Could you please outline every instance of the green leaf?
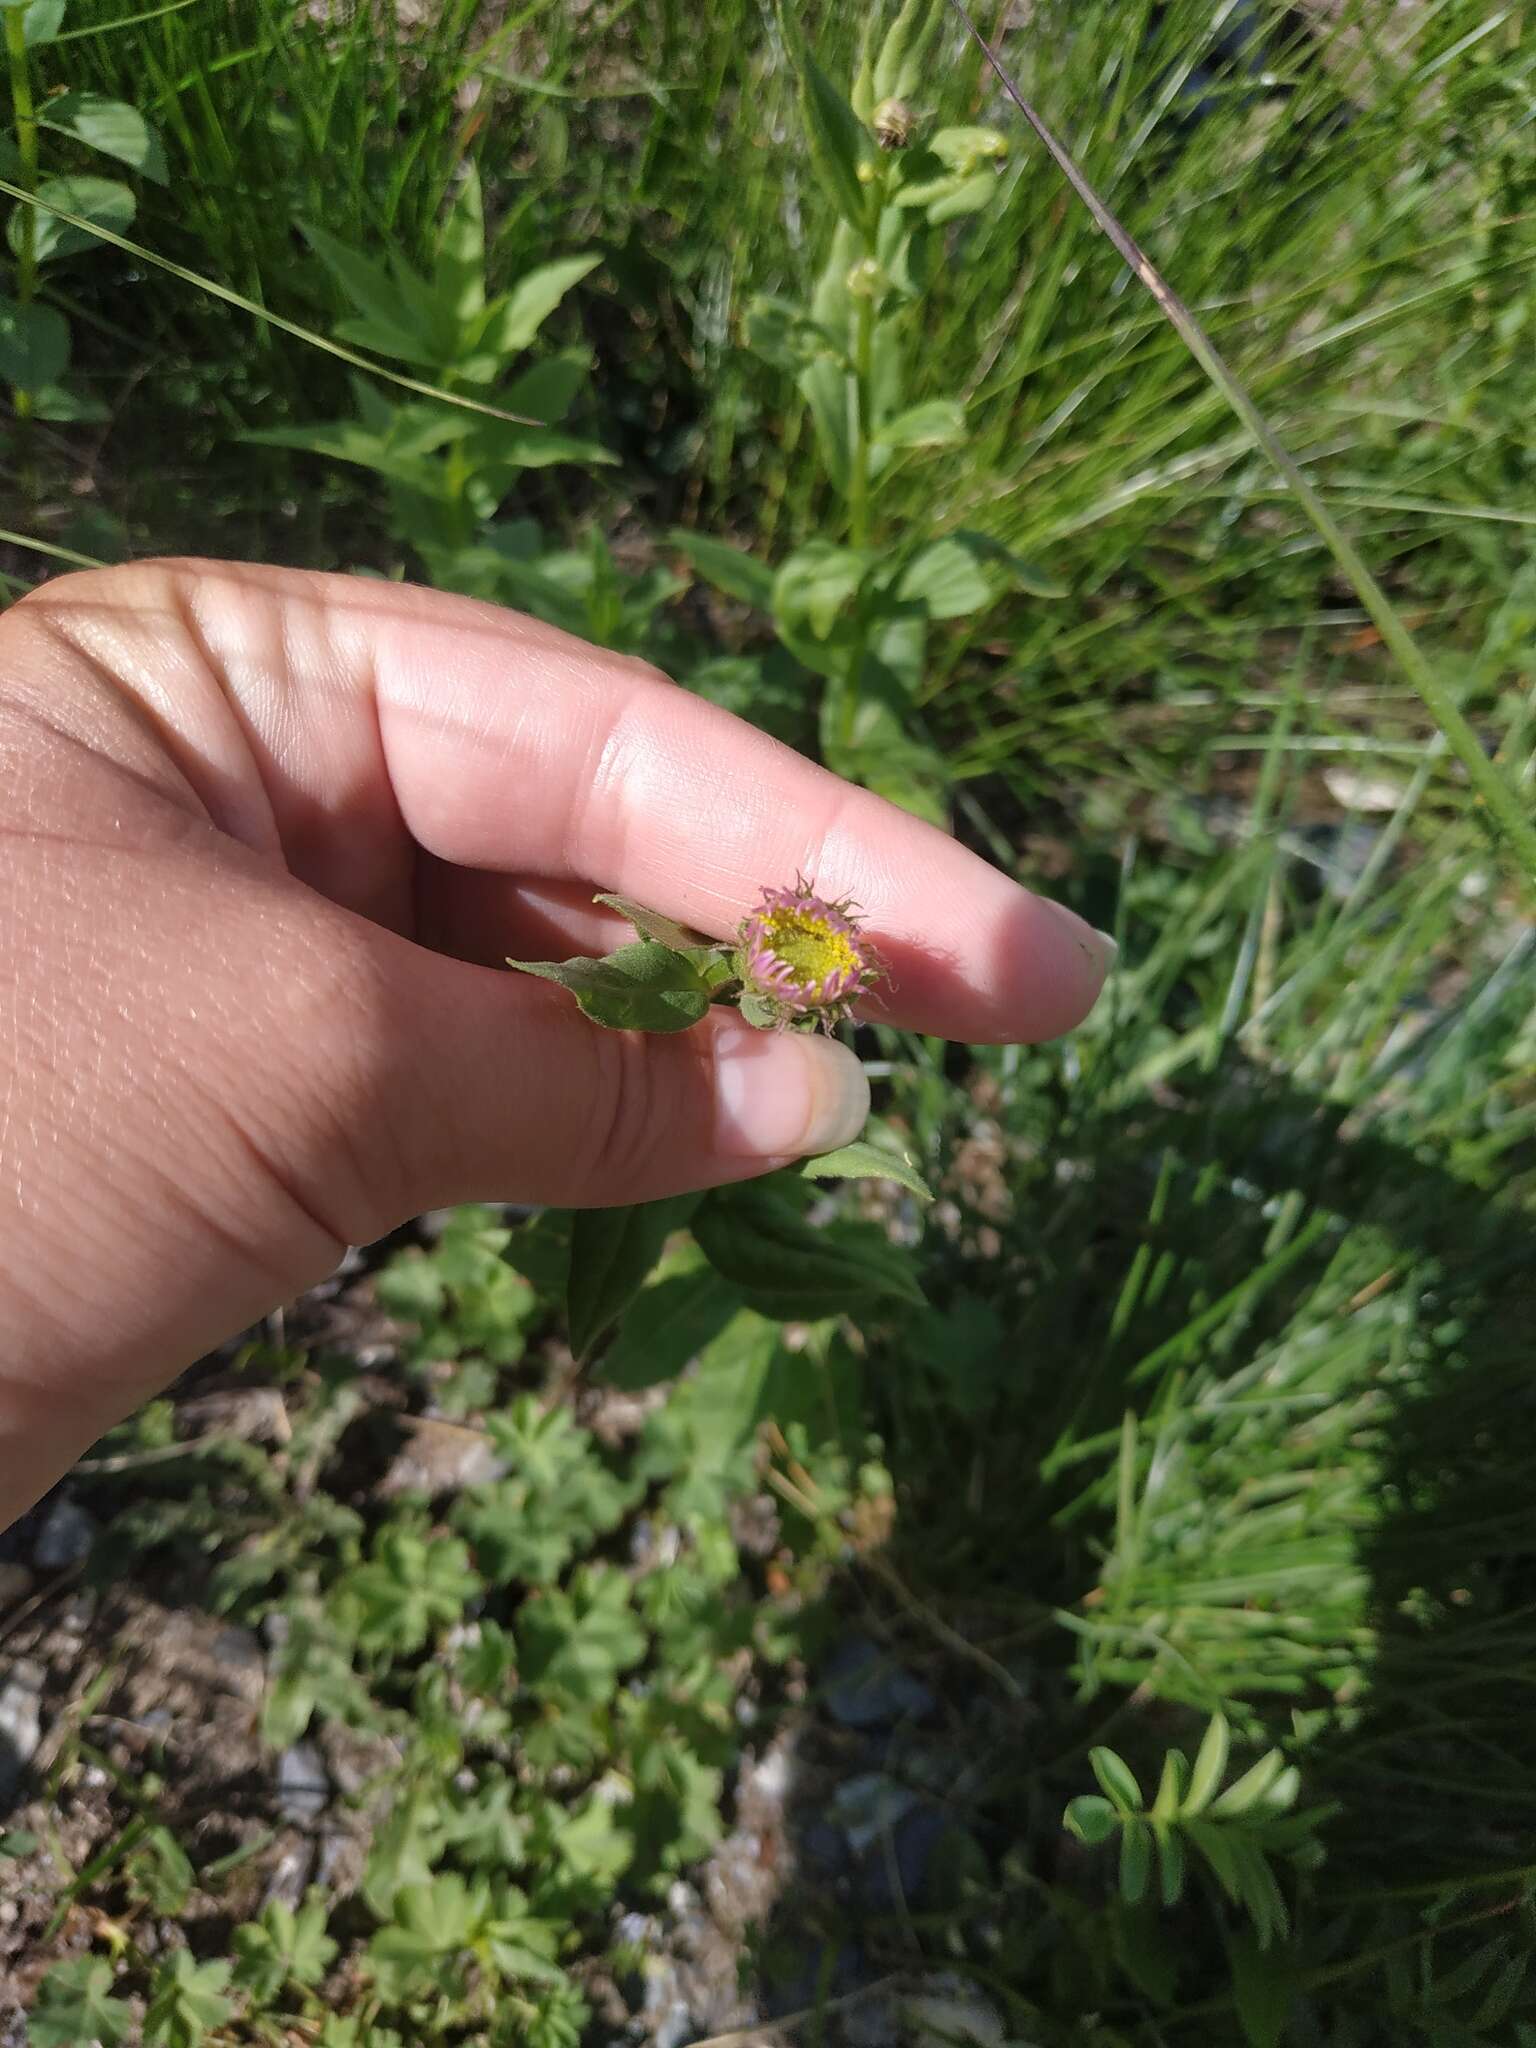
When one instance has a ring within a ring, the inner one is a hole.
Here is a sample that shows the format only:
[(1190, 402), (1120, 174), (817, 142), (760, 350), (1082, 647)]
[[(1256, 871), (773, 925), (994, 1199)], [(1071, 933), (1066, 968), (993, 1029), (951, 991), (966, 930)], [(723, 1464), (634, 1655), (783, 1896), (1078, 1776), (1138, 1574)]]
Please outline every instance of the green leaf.
[(1098, 1745), (1089, 1751), (1089, 1762), (1102, 1790), (1124, 1814), (1134, 1814), (1142, 1811), (1143, 1801), (1141, 1789), (1131, 1769), (1114, 1751)]
[(1294, 1958), (1283, 1953), (1267, 1953), (1248, 1930), (1240, 1930), (1229, 1936), (1227, 1946), (1232, 1975), (1234, 2000), (1248, 2048), (1278, 2048), (1298, 1983)]
[(473, 162), (467, 164), (459, 188), (441, 228), (433, 269), (432, 294), (445, 315), (459, 328), (477, 319), (484, 312), (485, 235), (481, 182)]
[(299, 222), (301, 232), (363, 319), (338, 323), (337, 335), (355, 340), (378, 353), (437, 368), (443, 352), (441, 338), (385, 268), (312, 223)]
[(23, 15), (23, 34), (26, 45), (30, 48), (52, 42), (60, 31), (65, 13), (65, 0), (31, 0)]
[(1216, 1794), (1227, 1766), (1230, 1746), (1230, 1730), (1225, 1717), (1219, 1713), (1213, 1715), (1202, 1738), (1192, 1769), (1189, 1787), (1182, 1803), (1182, 1811), (1189, 1815), (1198, 1815), (1208, 1807)]
[(893, 449), (934, 447), (952, 445), (963, 440), (965, 435), (965, 418), (963, 409), (958, 402), (950, 400), (930, 400), (908, 408), (878, 426), (874, 438), (876, 443)]
[(261, 2003), (271, 2002), (290, 1983), (303, 1988), (318, 1984), (337, 1953), (337, 1943), (326, 1934), (328, 1909), (320, 1892), (311, 1890), (297, 1912), (279, 1900), (270, 1901), (257, 1921), (235, 1928), (232, 1939), (235, 1956), (233, 1983)]
[(943, 0), (904, 0), (902, 5), (885, 36), (874, 62), (871, 83), (872, 104), (876, 105), (888, 98), (905, 99), (917, 91), (922, 81), (923, 56), (942, 12)]
[(485, 1916), (489, 1890), (482, 1879), (471, 1883), (458, 1873), (445, 1871), (426, 1881), (401, 1885), (392, 1899), (392, 1922), (375, 1933), (366, 1952), (376, 1987), (386, 2000), (400, 2001), (431, 1990), (450, 1997), (459, 1990), (462, 1958)]
[(836, 89), (814, 59), (796, 22), (783, 14), (785, 37), (798, 74), (800, 104), (812, 161), (830, 198), (849, 225), (863, 230), (871, 215), (872, 195), (859, 176), (861, 164), (873, 156), (873, 140), (857, 118), (848, 100)]
[(819, 355), (800, 372), (796, 385), (809, 406), (821, 454), (834, 487), (845, 497), (849, 491), (852, 472), (853, 425), (857, 388), (854, 378), (839, 360), (829, 355)]
[(1173, 1827), (1161, 1826), (1154, 1829), (1160, 1872), (1160, 1894), (1164, 1905), (1170, 1907), (1176, 1905), (1182, 1895), (1185, 1872), (1185, 1856), (1183, 1840)]
[(999, 192), (999, 181), (992, 172), (983, 170), (952, 184), (950, 189), (933, 198), (925, 209), (925, 218), (930, 226), (940, 226), (952, 220), (982, 211)]
[(908, 1155), (896, 1155), (866, 1140), (857, 1142), (805, 1161), (799, 1169), (803, 1177), (814, 1180), (839, 1178), (858, 1179), (873, 1178), (893, 1181), (926, 1201), (932, 1201), (933, 1195)]
[(807, 646), (814, 666), (818, 652), (813, 643), (831, 641), (835, 628), (845, 622), (872, 560), (864, 551), (815, 540), (796, 550), (781, 566), (775, 577), (772, 604), (775, 622), (782, 637), (797, 653)]
[(156, 183), (166, 184), (168, 174), (163, 148), (153, 129), (133, 106), (87, 91), (69, 91), (39, 103), (38, 124), (72, 136), (82, 144), (129, 164)]
[(964, 616), (988, 605), (995, 595), (993, 583), (983, 569), (974, 550), (960, 537), (952, 536), (930, 544), (916, 555), (901, 575), (894, 592), (899, 600), (920, 603), (934, 621)]
[(566, 1300), (571, 1349), (579, 1362), (586, 1359), (599, 1339), (623, 1313), (640, 1290), (661, 1255), (666, 1239), (685, 1226), (701, 1198), (693, 1194), (636, 1205), (579, 1211), (574, 1216)]
[(1270, 1750), (1211, 1804), (1209, 1809), (1212, 1818), (1229, 1818), (1242, 1815), (1266, 1799), (1285, 1768), (1283, 1754), (1278, 1750)]
[(751, 554), (709, 536), (674, 527), (669, 532), (668, 539), (706, 580), (724, 593), (761, 611), (769, 611), (772, 606), (775, 580), (773, 571)]
[(677, 952), (689, 952), (715, 943), (703, 935), (661, 913), (616, 894), (602, 893), (594, 897), (594, 902), (614, 910), (630, 922), (643, 937)]
[(513, 290), (490, 307), (475, 345), (505, 360), (529, 347), (542, 325), (570, 290), (600, 264), (601, 254), (594, 253), (561, 259), (538, 268), (521, 278)]
[(144, 2031), (147, 2048), (199, 2048), (209, 2030), (223, 2025), (235, 2012), (234, 2002), (224, 1994), (232, 1966), (224, 1960), (196, 1963), (186, 1949), (175, 1949), (157, 1964), (151, 1982)]
[(1158, 1821), (1171, 1821), (1180, 1812), (1184, 1788), (1188, 1777), (1188, 1763), (1182, 1752), (1171, 1748), (1165, 1754), (1157, 1793), (1151, 1810), (1152, 1818)]
[[(32, 393), (34, 415), (39, 418), (60, 423), (103, 423), (111, 418), (110, 408), (97, 398), (54, 383), (35, 387)], [(119, 561), (126, 559), (127, 548), (120, 540), (115, 552), (108, 552), (95, 538), (83, 542), (75, 540), (75, 544), (104, 559)]]
[(416, 1528), (388, 1523), (376, 1535), (371, 1561), (354, 1567), (338, 1584), (334, 1597), (345, 1612), (356, 1616), (356, 1640), (366, 1650), (409, 1654), (422, 1647), (433, 1633), (459, 1621), (468, 1602), (481, 1591), (482, 1581), (470, 1567), (468, 1549), (457, 1539), (440, 1535), (430, 1537)]
[(38, 1837), (28, 1829), (0, 1830), (0, 1858), (22, 1859), (35, 1853), (39, 1845)]
[(28, 2048), (82, 2048), (83, 2043), (100, 2042), (103, 2048), (113, 2048), (126, 2041), (136, 2022), (132, 2005), (111, 1995), (113, 1976), (111, 1965), (102, 1957), (84, 1956), (54, 1964), (38, 1985), (27, 2025)]
[(599, 1706), (611, 1699), (621, 1674), (643, 1657), (649, 1639), (633, 1611), (633, 1590), (627, 1575), (612, 1566), (580, 1566), (573, 1574), (569, 1590), (549, 1589), (524, 1603), (517, 1618), (521, 1678), (534, 1694), (549, 1701)]
[(634, 1300), (614, 1340), (602, 1358), (599, 1369), (603, 1381), (627, 1391), (636, 1391), (677, 1376), (741, 1309), (741, 1294), (707, 1264), (690, 1271), (672, 1274), (643, 1289)]
[[(130, 189), (118, 182), (89, 176), (48, 179), (38, 187), (36, 197), (44, 206), (53, 205), (114, 232), (122, 233), (133, 221), (137, 203)], [(95, 239), (86, 229), (69, 224), (40, 208), (33, 210), (35, 222), (34, 256), (39, 264), (98, 246)], [(13, 210), (8, 226), (8, 238), (12, 251), (19, 254), (21, 208)]]
[(690, 961), (661, 944), (646, 939), (601, 959), (579, 956), (562, 963), (507, 961), (509, 966), (553, 982), (574, 994), (584, 1015), (606, 1028), (662, 1032), (679, 1032), (699, 1022), (710, 1006), (710, 986)]
[(70, 352), (70, 331), (66, 319), (52, 307), (35, 302), (24, 305), (0, 296), (0, 380), (30, 392), (53, 384), (66, 370)]
[(1065, 1810), (1062, 1825), (1088, 1847), (1098, 1847), (1108, 1840), (1119, 1824), (1116, 1810), (1109, 1800), (1099, 1795), (1084, 1794), (1072, 1799)]
[(716, 1191), (702, 1203), (693, 1220), (694, 1236), (715, 1269), (742, 1293), (749, 1306), (777, 1320), (811, 1320), (897, 1301), (925, 1305), (910, 1255), (893, 1244), (878, 1226), (840, 1222), (820, 1227), (811, 1226), (791, 1203), (762, 1183)]
[(1120, 1896), (1128, 1905), (1135, 1905), (1144, 1896), (1150, 1871), (1152, 1844), (1151, 1831), (1145, 1822), (1130, 1816), (1122, 1821), (1119, 1879)]

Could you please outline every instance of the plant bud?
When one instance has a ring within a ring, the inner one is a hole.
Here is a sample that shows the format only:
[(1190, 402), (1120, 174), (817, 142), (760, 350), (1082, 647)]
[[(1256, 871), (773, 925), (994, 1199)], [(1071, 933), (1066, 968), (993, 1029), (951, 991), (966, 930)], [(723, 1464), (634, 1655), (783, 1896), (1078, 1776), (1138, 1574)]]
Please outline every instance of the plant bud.
[(894, 150), (906, 147), (911, 139), (915, 124), (915, 116), (911, 108), (903, 101), (894, 97), (887, 97), (873, 111), (871, 126), (881, 149)]
[(845, 281), (846, 290), (854, 298), (873, 299), (879, 296), (886, 288), (888, 281), (884, 272), (878, 262), (867, 257), (858, 261), (849, 269)]

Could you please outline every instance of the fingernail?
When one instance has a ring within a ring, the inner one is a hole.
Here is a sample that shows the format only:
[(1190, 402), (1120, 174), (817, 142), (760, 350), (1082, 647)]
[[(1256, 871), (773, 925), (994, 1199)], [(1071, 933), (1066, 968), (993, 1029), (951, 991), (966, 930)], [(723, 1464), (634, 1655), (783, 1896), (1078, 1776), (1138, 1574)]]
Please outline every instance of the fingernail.
[(1115, 965), (1119, 951), (1118, 941), (1110, 933), (1094, 928), (1090, 928), (1094, 939), (1098, 942), (1101, 949), (1101, 959), (1106, 972)]
[(795, 1158), (827, 1151), (852, 1142), (862, 1131), (870, 1112), (869, 1084), (858, 1061), (847, 1048), (829, 1038), (795, 1034), (761, 1032), (745, 1029), (722, 1042), (716, 1055), (717, 1140), (721, 1152), (732, 1157)]
[(1039, 899), (1044, 902), (1058, 928), (1074, 945), (1093, 968), (1098, 979), (1102, 981), (1114, 964), (1118, 953), (1118, 944), (1111, 935), (1093, 927), (1066, 906), (1051, 899)]

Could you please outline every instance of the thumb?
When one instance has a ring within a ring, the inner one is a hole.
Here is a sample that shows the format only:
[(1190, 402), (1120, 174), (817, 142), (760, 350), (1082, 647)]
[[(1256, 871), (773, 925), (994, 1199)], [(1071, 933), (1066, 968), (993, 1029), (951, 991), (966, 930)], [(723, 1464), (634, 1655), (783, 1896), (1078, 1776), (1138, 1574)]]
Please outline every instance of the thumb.
[(686, 1031), (663, 1034), (608, 1030), (585, 1019), (567, 993), (525, 978), (456, 962), (396, 941), (390, 1068), (380, 1079), (395, 1108), (390, 1142), (408, 1175), (402, 1212), (484, 1198), (579, 1208), (631, 1203), (737, 1180), (853, 1141), (869, 1114), (869, 1085), (854, 1054), (830, 1038), (755, 1029), (720, 1008)]

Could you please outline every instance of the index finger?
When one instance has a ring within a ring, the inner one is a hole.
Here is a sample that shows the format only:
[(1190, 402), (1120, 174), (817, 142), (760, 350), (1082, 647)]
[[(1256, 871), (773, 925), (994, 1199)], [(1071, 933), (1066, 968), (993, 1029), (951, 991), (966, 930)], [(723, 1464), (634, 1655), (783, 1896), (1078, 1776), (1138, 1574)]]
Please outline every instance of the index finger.
[[(412, 586), (235, 564), (174, 561), (64, 579), (40, 592), (48, 612), (181, 732), (180, 758), (221, 822), (241, 836), (275, 830), (294, 871), (362, 909), (381, 869), (408, 857), (407, 837), (445, 863), (620, 892), (720, 938), (729, 937), (765, 888), (804, 877), (827, 899), (853, 899), (888, 970), (880, 1014), (916, 1030), (974, 1042), (1046, 1039), (1080, 1022), (1100, 990), (1114, 947), (1069, 911), (1022, 888), (941, 831), (832, 774), (640, 663), (493, 605)], [(263, 801), (255, 814), (225, 764), (236, 746), (256, 755)], [(228, 706), (194, 709), (194, 680), (211, 671)]]

